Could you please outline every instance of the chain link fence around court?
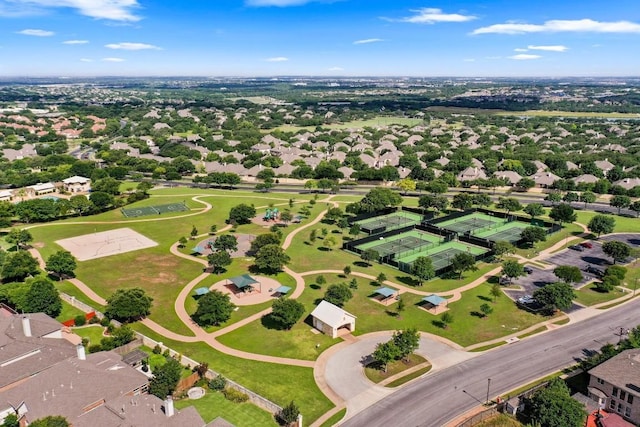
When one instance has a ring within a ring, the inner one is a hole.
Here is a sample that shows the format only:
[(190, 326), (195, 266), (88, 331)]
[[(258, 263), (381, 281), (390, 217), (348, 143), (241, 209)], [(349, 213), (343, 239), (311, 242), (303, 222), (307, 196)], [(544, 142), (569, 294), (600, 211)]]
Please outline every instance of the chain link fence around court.
[(165, 213), (171, 213), (184, 211), (188, 211), (189, 209), (184, 202), (180, 203), (174, 203), (141, 207), (135, 208), (121, 208), (121, 211), (124, 217), (130, 218), (141, 217), (139, 216), (159, 215)]

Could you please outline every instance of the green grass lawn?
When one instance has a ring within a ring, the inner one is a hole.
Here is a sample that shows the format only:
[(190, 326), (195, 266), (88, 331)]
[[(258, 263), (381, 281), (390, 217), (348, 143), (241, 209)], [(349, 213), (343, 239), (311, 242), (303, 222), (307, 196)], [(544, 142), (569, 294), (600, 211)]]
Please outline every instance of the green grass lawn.
[(64, 322), (68, 320), (73, 319), (79, 315), (85, 315), (85, 313), (77, 308), (73, 306), (65, 301), (62, 301), (62, 310), (56, 318), (60, 322)]
[(103, 334), (104, 330), (104, 327), (97, 325), (92, 325), (88, 326), (81, 327), (73, 328), (73, 332), (83, 338), (89, 339), (89, 345), (93, 345), (100, 344), (101, 340), (104, 336)]
[(75, 297), (79, 301), (84, 303), (90, 306), (99, 311), (103, 312), (105, 308), (104, 306), (98, 304), (90, 299), (75, 286), (71, 283), (67, 281), (56, 281), (54, 283), (59, 292)]
[[(387, 116), (378, 116), (365, 120), (356, 120), (348, 122), (332, 124), (324, 124), (320, 127), (328, 129), (361, 129), (366, 127), (370, 127), (374, 128), (382, 126), (399, 125), (414, 126), (424, 122), (422, 119)], [(276, 128), (275, 129), (285, 132), (297, 132), (301, 130), (308, 130), (312, 131), (316, 129), (316, 126), (305, 126), (283, 125)]]
[(406, 375), (399, 378), (386, 384), (385, 387), (390, 388), (395, 388), (423, 375), (430, 371), (432, 367), (430, 366), (426, 366)]
[(293, 399), (299, 407), (307, 423), (310, 424), (333, 407), (332, 403), (322, 394), (315, 383), (312, 369), (300, 367), (281, 365), (236, 358), (217, 351), (203, 343), (185, 343), (173, 341), (156, 334), (143, 325), (138, 323), (133, 325), (134, 329), (156, 340), (161, 341), (167, 346), (200, 362), (207, 362), (211, 369), (263, 396), (282, 406), (286, 405)]
[(250, 403), (233, 403), (228, 400), (219, 392), (208, 391), (203, 398), (195, 400), (184, 399), (175, 401), (175, 406), (179, 410), (193, 405), (207, 424), (216, 418), (221, 417), (238, 427), (269, 427), (278, 425), (275, 421), (274, 417), (268, 412)]
[(377, 384), (384, 380), (420, 364), (427, 362), (425, 358), (416, 354), (409, 355), (408, 361), (400, 360), (393, 361), (388, 364), (386, 370), (376, 362), (374, 362), (366, 366), (364, 370), (367, 378)]
[(579, 290), (575, 291), (577, 298), (575, 299), (577, 302), (586, 306), (590, 306), (596, 304), (610, 301), (616, 299), (625, 295), (625, 292), (617, 288), (612, 291), (608, 292), (600, 292), (597, 290), (595, 285), (591, 284), (583, 287)]
[[(614, 232), (625, 232), (640, 233), (640, 220), (637, 218), (626, 217), (615, 215), (611, 215), (615, 220), (615, 227)], [(594, 216), (599, 214), (593, 211), (577, 211), (577, 221), (583, 224), (587, 225), (590, 220)]]
[(332, 427), (336, 425), (346, 415), (346, 408), (339, 411), (327, 420), (320, 426), (322, 427)]

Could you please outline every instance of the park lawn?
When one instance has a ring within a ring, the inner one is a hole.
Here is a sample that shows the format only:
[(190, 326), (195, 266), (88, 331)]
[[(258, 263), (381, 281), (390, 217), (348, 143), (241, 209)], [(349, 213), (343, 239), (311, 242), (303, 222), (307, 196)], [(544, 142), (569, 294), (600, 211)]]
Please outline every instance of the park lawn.
[(104, 312), (105, 307), (97, 303), (89, 298), (74, 285), (70, 282), (65, 280), (66, 281), (55, 281), (54, 283), (56, 288), (59, 292), (64, 293), (73, 297), (77, 300), (92, 307), (96, 310)]
[(64, 322), (73, 319), (77, 316), (81, 315), (84, 316), (85, 314), (84, 312), (73, 306), (67, 302), (63, 300), (62, 303), (62, 309), (60, 313), (56, 318), (59, 322)]
[[(640, 220), (636, 218), (627, 217), (615, 215), (611, 215), (615, 220), (615, 227), (614, 232), (620, 233), (621, 232), (640, 233)], [(591, 219), (599, 213), (592, 211), (577, 211), (577, 221), (583, 224), (587, 225)]]
[(194, 406), (205, 422), (208, 423), (219, 417), (223, 418), (234, 425), (240, 427), (269, 427), (278, 425), (272, 415), (268, 412), (248, 402), (242, 403), (234, 403), (228, 400), (219, 392), (207, 390), (205, 396), (196, 400), (184, 399), (175, 401), (175, 405), (176, 409), (180, 410), (190, 406)]
[(248, 352), (288, 358), (308, 360), (316, 360), (319, 355), (329, 347), (343, 340), (339, 338), (334, 339), (324, 334), (313, 333), (313, 328), (308, 319), (310, 313), (316, 306), (306, 303), (304, 316), (289, 330), (284, 330), (268, 315), (217, 338), (221, 343), (233, 348)]
[(322, 427), (333, 427), (337, 425), (339, 421), (343, 419), (346, 414), (346, 408), (339, 411), (324, 422), (321, 426)]
[[(372, 332), (402, 329), (414, 327), (419, 330), (442, 336), (464, 346), (480, 343), (523, 330), (546, 319), (519, 309), (510, 299), (503, 295), (494, 303), (490, 296), (491, 284), (485, 283), (463, 293), (461, 300), (449, 304), (449, 312), (453, 315), (454, 321), (445, 330), (439, 326), (439, 317), (427, 312), (419, 306), (423, 296), (409, 293), (402, 294), (406, 309), (398, 316), (396, 303), (385, 306), (369, 298), (379, 286), (374, 282), (363, 279), (357, 279), (358, 289), (352, 289), (353, 298), (346, 303), (344, 309), (357, 317), (355, 336)], [(350, 280), (335, 274), (323, 274), (328, 283), (320, 289), (313, 289), (312, 284), (316, 276), (308, 277), (305, 290), (299, 299), (305, 306), (319, 302), (329, 285)], [(484, 318), (479, 318), (477, 313), (484, 302), (493, 308), (494, 312)]]
[[(583, 232), (582, 228), (576, 224), (572, 223), (570, 224), (564, 224), (563, 229), (557, 232), (547, 235), (547, 240), (543, 242), (538, 242), (531, 248), (517, 248), (515, 253), (526, 258), (530, 258), (536, 256), (539, 252), (556, 244), (564, 239), (578, 235)], [(569, 244), (576, 243), (574, 242)]]
[(367, 378), (371, 381), (377, 384), (384, 380), (420, 364), (427, 362), (425, 358), (416, 354), (411, 354), (408, 361), (402, 360), (396, 360), (389, 363), (385, 372), (382, 366), (376, 362), (373, 362), (366, 366), (364, 370)]
[(596, 304), (610, 301), (621, 297), (625, 295), (625, 292), (618, 288), (616, 288), (609, 292), (599, 292), (594, 284), (590, 284), (585, 286), (580, 289), (575, 291), (577, 297), (575, 301), (581, 304), (586, 306), (590, 306)]
[(82, 327), (77, 327), (72, 329), (72, 332), (78, 335), (82, 338), (87, 338), (89, 341), (89, 346), (99, 344), (104, 337), (103, 333), (105, 328), (100, 325), (90, 325)]
[(307, 423), (310, 424), (333, 407), (331, 401), (324, 396), (316, 384), (313, 375), (313, 370), (309, 368), (268, 363), (233, 357), (220, 352), (201, 342), (195, 343), (184, 343), (171, 340), (155, 333), (140, 323), (133, 324), (133, 328), (149, 337), (158, 341), (162, 341), (165, 345), (200, 362), (206, 362), (211, 369), (259, 394), (281, 406), (285, 406), (293, 399), (300, 409)]
[[(385, 116), (378, 116), (364, 120), (356, 120), (348, 122), (331, 124), (324, 124), (320, 127), (327, 129), (362, 129), (366, 127), (377, 128), (377, 127), (394, 125), (415, 126), (424, 122), (423, 119), (401, 117)], [(308, 130), (312, 131), (316, 129), (316, 126), (306, 126), (283, 125), (275, 128), (275, 129), (285, 132), (297, 132), (301, 130)]]
[(634, 113), (606, 112), (584, 112), (564, 111), (556, 110), (558, 111), (544, 110), (528, 110), (524, 111), (515, 112), (511, 111), (500, 111), (492, 114), (503, 116), (513, 116), (524, 117), (528, 116), (533, 117), (570, 117), (593, 118), (639, 118), (640, 114)]

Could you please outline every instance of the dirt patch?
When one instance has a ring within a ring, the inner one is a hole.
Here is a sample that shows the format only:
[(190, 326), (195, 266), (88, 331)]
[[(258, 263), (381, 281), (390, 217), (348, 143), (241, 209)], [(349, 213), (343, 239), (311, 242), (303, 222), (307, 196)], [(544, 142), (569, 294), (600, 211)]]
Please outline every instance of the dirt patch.
[(177, 269), (179, 260), (171, 256), (155, 255), (146, 254), (137, 257), (132, 260), (131, 264), (137, 266), (135, 269), (128, 270), (126, 275), (114, 280), (112, 284), (119, 285), (129, 285), (134, 284), (137, 286), (146, 287), (145, 285), (173, 284), (179, 281), (179, 276), (173, 272)]
[[(256, 237), (255, 235), (245, 234), (233, 234), (236, 238), (238, 243), (237, 247), (237, 251), (230, 253), (231, 258), (236, 258), (245, 257), (250, 249), (251, 243)], [(206, 256), (212, 253), (211, 245), (215, 242), (216, 236), (212, 236), (197, 243), (196, 245), (199, 249), (202, 255)]]
[(80, 261), (84, 261), (134, 251), (151, 247), (158, 246), (156, 242), (129, 228), (122, 228), (101, 232), (92, 233), (55, 241), (56, 243), (71, 253), (74, 257)]

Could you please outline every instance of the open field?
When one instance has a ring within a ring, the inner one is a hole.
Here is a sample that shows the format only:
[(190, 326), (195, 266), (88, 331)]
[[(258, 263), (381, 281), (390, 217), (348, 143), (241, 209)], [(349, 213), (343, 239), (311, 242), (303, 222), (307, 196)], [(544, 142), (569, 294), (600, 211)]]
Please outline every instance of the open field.
[(99, 325), (90, 325), (88, 326), (73, 328), (72, 331), (76, 334), (83, 338), (87, 338), (89, 341), (89, 346), (99, 344), (104, 337), (103, 333), (105, 328)]
[[(325, 129), (360, 129), (368, 127), (374, 128), (395, 125), (417, 126), (425, 121), (422, 119), (401, 117), (385, 116), (378, 116), (373, 118), (365, 120), (357, 120), (349, 122), (341, 123), (323, 124), (319, 126)], [(301, 130), (307, 130), (311, 131), (315, 130), (318, 126), (306, 126), (283, 125), (274, 129), (286, 132), (297, 132)]]
[(595, 285), (588, 285), (574, 292), (578, 297), (574, 300), (579, 303), (586, 306), (590, 306), (596, 304), (606, 302), (622, 297), (625, 293), (621, 290), (617, 288), (612, 291), (608, 292), (600, 292), (596, 290)]
[(607, 118), (640, 119), (640, 114), (636, 113), (598, 112), (581, 112), (559, 111), (537, 110), (528, 110), (524, 111), (500, 111), (493, 113), (502, 116), (534, 117), (556, 117), (579, 118)]

